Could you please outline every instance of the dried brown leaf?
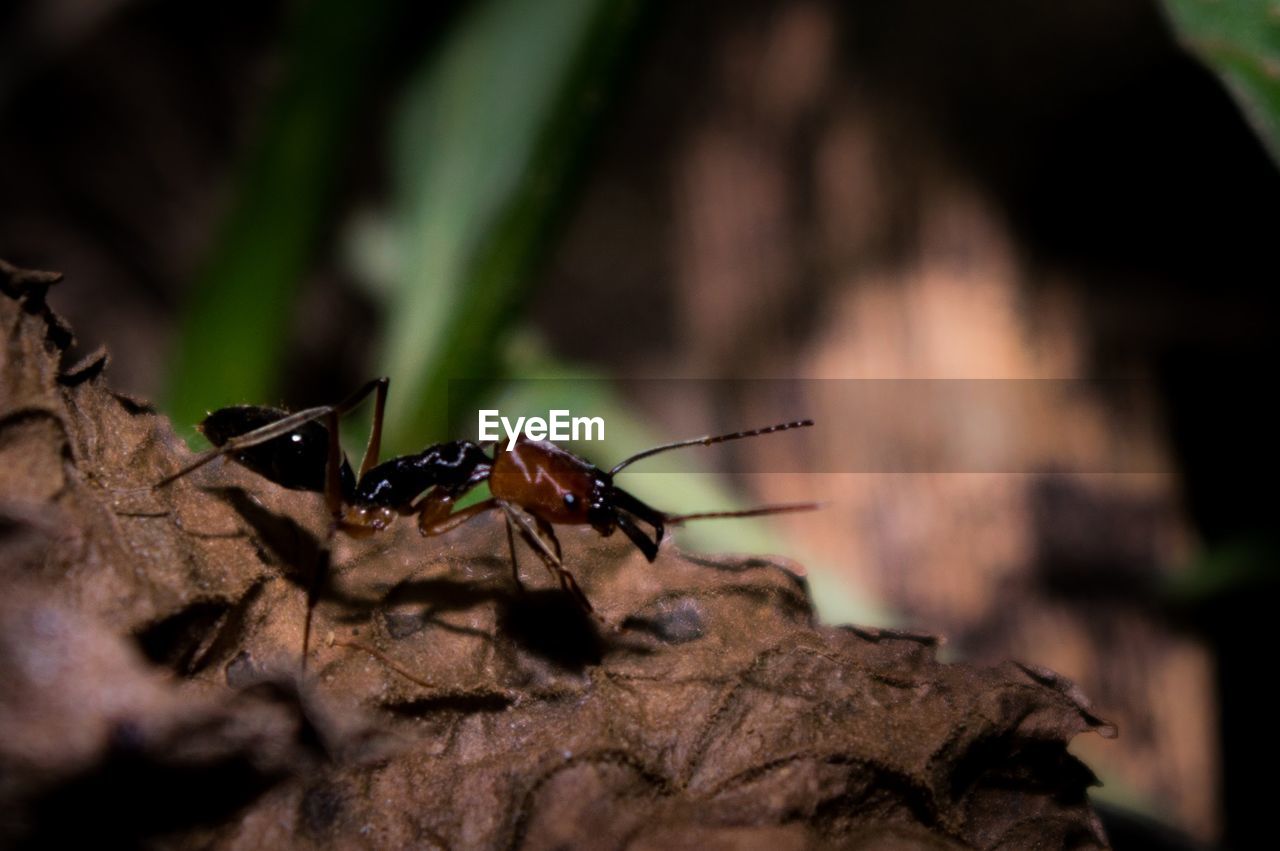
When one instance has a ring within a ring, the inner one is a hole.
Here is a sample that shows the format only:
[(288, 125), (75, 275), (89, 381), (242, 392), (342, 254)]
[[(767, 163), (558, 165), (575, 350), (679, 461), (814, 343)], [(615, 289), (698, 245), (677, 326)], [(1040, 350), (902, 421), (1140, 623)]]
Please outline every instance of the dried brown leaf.
[(106, 386), (104, 352), (62, 369), (70, 334), (43, 301), (52, 278), (2, 265), (0, 380), (0, 661), (0, 838), (31, 841), (91, 835), (171, 846), (750, 848), (1102, 847), (1106, 842), (1085, 794), (1093, 775), (1065, 750), (1072, 736), (1090, 730), (1110, 733), (1070, 683), (1043, 669), (1010, 663), (992, 670), (938, 662), (930, 636), (815, 625), (805, 584), (791, 565), (762, 559), (692, 558), (669, 547), (650, 565), (624, 541), (570, 528), (562, 533), (567, 560), (608, 625), (592, 623), (556, 591), (531, 555), (522, 559), (527, 595), (512, 583), (501, 522), (476, 521), (438, 539), (423, 540), (409, 522), (366, 540), (339, 539), (319, 591), (309, 676), (297, 676), (308, 587), (324, 559), (324, 513), (316, 496), (282, 490), (231, 463), (217, 462), (163, 489), (151, 487), (191, 457), (163, 418)]

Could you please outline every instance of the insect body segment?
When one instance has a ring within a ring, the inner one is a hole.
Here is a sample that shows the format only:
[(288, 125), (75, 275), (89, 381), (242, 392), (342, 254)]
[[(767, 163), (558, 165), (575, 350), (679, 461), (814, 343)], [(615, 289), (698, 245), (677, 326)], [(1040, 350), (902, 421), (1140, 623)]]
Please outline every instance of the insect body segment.
[(552, 523), (567, 524), (588, 524), (589, 506), (598, 484), (596, 468), (574, 455), (550, 443), (522, 439), (509, 451), (497, 450), (489, 481), (490, 489), (494, 497), (518, 505)]
[[(497, 452), (490, 478), (490, 489), (496, 498), (518, 506), (549, 523), (571, 525), (589, 525), (602, 536), (609, 536), (620, 527), (651, 562), (656, 558), (665, 529), (666, 515), (613, 485), (613, 475), (550, 443), (521, 439), (512, 450)], [(654, 536), (651, 540), (635, 525), (637, 519), (652, 526)]]
[(351, 498), (353, 502), (397, 509), (411, 507), (422, 494), (432, 488), (437, 488), (455, 498), (490, 477), (491, 461), (478, 444), (468, 441), (455, 441), (431, 446), (418, 454), (395, 458), (371, 468), (360, 479)]
[[(325, 485), (325, 467), (329, 433), (323, 424), (313, 421), (302, 425), (288, 433), (263, 443), (233, 452), (232, 457), (238, 462), (271, 481), (287, 489), (323, 492)], [(197, 428), (216, 447), (222, 447), (231, 440), (277, 422), (288, 416), (288, 412), (273, 408), (253, 406), (234, 406), (210, 413)], [(343, 491), (349, 494), (354, 492), (356, 480), (350, 465), (343, 459), (340, 472)]]

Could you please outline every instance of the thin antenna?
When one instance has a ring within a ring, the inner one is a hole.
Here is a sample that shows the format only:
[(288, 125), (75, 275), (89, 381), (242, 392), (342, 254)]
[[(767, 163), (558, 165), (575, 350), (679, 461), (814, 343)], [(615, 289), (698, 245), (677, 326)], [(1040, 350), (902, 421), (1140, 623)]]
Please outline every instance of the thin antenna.
[(608, 474), (613, 475), (632, 463), (669, 450), (690, 446), (699, 445), (707, 446), (718, 443), (814, 425), (814, 420), (808, 419), (774, 425), (762, 428), (714, 436), (705, 436), (671, 443), (651, 448), (636, 454), (622, 461), (610, 470)]
[(738, 518), (787, 513), (816, 510), (823, 507), (823, 503), (815, 502), (799, 503), (762, 506), (749, 509), (729, 511), (702, 512), (678, 515), (665, 515), (664, 519), (668, 524), (678, 525), (690, 520), (696, 520), (718, 518)]

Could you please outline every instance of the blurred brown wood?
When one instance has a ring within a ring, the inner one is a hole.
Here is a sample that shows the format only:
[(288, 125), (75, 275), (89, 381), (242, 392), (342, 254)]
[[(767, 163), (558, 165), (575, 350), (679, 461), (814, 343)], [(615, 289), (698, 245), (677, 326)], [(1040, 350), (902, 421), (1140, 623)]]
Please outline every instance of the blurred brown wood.
[[(1132, 2), (1033, 8), (999, 1), (976, 8), (939, 3), (714, 2), (669, 15), (548, 274), (536, 316), (557, 353), (616, 375), (724, 379), (719, 397), (694, 400), (638, 390), (634, 407), (672, 436), (803, 414), (820, 426), (793, 442), (805, 475), (748, 477), (761, 501), (823, 498), (829, 509), (800, 523), (778, 521), (817, 563), (836, 565), (842, 579), (904, 620), (944, 630), (964, 659), (1041, 659), (1078, 680), (1132, 736), (1101, 752), (1083, 744), (1095, 768), (1147, 808), (1205, 840), (1219, 832), (1219, 760), (1216, 664), (1204, 641), (1160, 608), (1159, 589), (1188, 565), (1197, 546), (1169, 437), (1169, 412), (1154, 377), (1166, 352), (1189, 341), (1261, 338), (1265, 323), (1249, 294), (1222, 281), (1258, 274), (1250, 261), (1267, 241), (1261, 223), (1239, 199), (1275, 183), (1269, 163), (1247, 156), (1248, 130), (1221, 117), (1149, 3)], [(917, 379), (1078, 380), (1017, 437), (1042, 441), (1024, 468), (1008, 473), (953, 473), (966, 449), (935, 441), (956, 431), (944, 410), (861, 410), (817, 379)], [(870, 437), (907, 459), (937, 459), (938, 473), (842, 473)], [(775, 468), (777, 445), (742, 445), (729, 473)], [(1132, 377), (1139, 397), (1117, 401), (1087, 380)], [(794, 379), (774, 397), (740, 378)], [(1142, 472), (1116, 472), (1115, 457), (1131, 460)], [(1183, 121), (1197, 121), (1197, 135), (1179, 132)], [(1222, 157), (1204, 161), (1200, 145)]]

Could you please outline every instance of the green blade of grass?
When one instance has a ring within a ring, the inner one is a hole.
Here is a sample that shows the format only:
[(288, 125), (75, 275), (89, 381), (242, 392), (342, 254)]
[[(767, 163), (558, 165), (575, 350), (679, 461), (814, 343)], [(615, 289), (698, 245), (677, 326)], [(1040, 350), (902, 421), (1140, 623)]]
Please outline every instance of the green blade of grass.
[(266, 402), (275, 399), (296, 291), (313, 255), (341, 172), (340, 162), (355, 129), (352, 124), (376, 60), (401, 7), (400, 0), (375, 0), (357, 5), (339, 0), (315, 0), (303, 5), (287, 52), (287, 75), (264, 111), (262, 131), (241, 168), (232, 209), (187, 302), (170, 374), (165, 406), (181, 434), (193, 435), (193, 425), (208, 409), (236, 402)]
[(512, 323), (567, 196), (565, 188), (606, 99), (602, 95), (616, 69), (641, 4), (606, 0), (485, 0), (471, 7), (446, 45), (408, 87), (392, 153), (398, 190), (397, 221), (401, 273), (389, 304), (389, 326), (380, 368), (395, 382), (388, 408), (385, 444), (392, 451), (406, 451), (447, 432), (448, 381), (453, 377), (496, 378), (500, 372), (501, 337)]
[(1252, 125), (1276, 163), (1280, 166), (1280, 12), (1275, 0), (1233, 0), (1226, 2), (1211, 0), (1164, 0), (1164, 6), (1181, 40), (1187, 48), (1219, 76)]

